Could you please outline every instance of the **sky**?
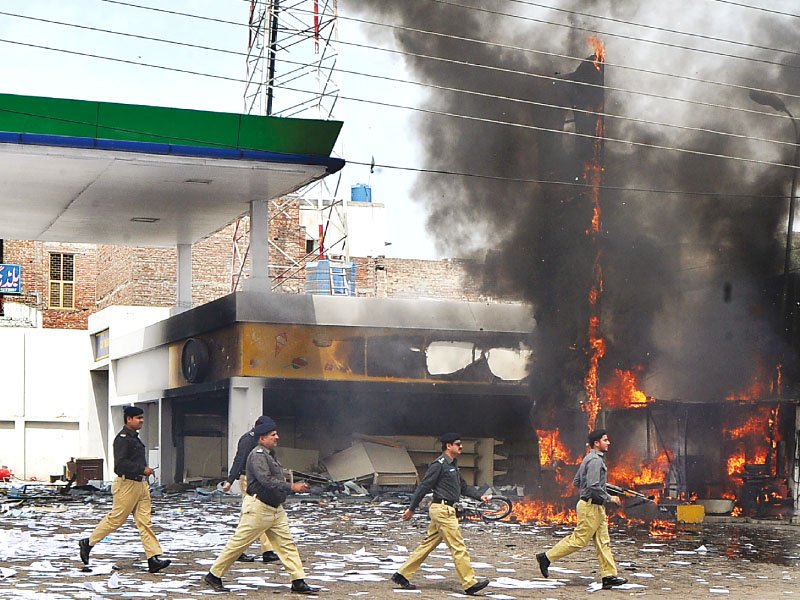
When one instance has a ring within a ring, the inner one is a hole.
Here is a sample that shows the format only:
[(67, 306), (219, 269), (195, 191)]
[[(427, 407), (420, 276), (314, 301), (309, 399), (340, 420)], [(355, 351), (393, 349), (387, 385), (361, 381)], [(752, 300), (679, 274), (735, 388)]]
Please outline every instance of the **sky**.
[[(249, 2), (242, 0), (135, 0), (120, 2), (100, 0), (4, 0), (0, 8), (0, 92), (230, 112), (245, 112)], [(401, 165), (415, 164), (409, 111), (343, 100), (335, 105), (332, 117), (345, 123), (335, 152), (343, 158), (368, 165), (348, 164), (339, 176), (329, 178), (329, 190), (338, 198), (349, 199), (351, 185), (365, 183), (372, 187), (373, 201), (386, 206), (386, 255), (407, 258), (440, 258), (425, 225), (425, 210), (410, 198), (412, 174), (368, 167), (372, 160)], [(333, 45), (341, 69), (404, 76), (403, 63), (390, 53), (361, 48), (354, 44), (369, 44), (362, 24), (339, 20), (338, 37), (350, 43)], [(406, 103), (418, 101), (419, 90), (367, 77), (337, 73), (333, 76), (342, 96)], [(273, 112), (278, 115), (317, 118), (320, 114), (312, 108), (300, 114), (282, 111), (311, 96), (284, 89), (275, 90)], [(315, 57), (313, 40), (307, 39), (279, 55), (278, 76), (297, 68), (287, 61), (312, 61)], [(312, 15), (299, 11), (287, 16), (287, 26), (311, 25)], [(317, 89), (313, 76), (286, 82), (285, 88)], [(149, 7), (202, 16), (214, 21), (140, 8)], [(190, 48), (186, 44), (213, 47), (227, 52)], [(155, 37), (176, 43), (147, 40), (131, 36)], [(347, 2), (339, 2), (340, 13), (347, 13)], [(88, 28), (126, 33), (132, 36), (95, 31)], [(77, 29), (60, 23), (84, 26)]]

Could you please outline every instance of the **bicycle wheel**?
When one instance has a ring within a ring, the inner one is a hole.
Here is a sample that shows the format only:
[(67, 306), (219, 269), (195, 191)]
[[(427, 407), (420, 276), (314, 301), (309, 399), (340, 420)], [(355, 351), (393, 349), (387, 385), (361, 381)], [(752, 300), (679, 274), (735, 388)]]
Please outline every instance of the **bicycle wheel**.
[(512, 511), (513, 506), (511, 501), (507, 498), (498, 496), (492, 498), (489, 502), (480, 504), (476, 509), (480, 514), (482, 519), (488, 521), (497, 521), (502, 519), (509, 515)]

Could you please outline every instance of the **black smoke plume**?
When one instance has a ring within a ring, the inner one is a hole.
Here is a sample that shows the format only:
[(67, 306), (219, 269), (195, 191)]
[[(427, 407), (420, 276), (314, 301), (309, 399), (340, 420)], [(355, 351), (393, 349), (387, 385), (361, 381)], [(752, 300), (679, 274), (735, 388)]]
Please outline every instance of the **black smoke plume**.
[[(773, 112), (750, 101), (746, 89), (701, 82), (707, 79), (777, 91), (796, 91), (800, 64), (797, 56), (583, 17), (577, 11), (672, 29), (696, 28), (699, 34), (776, 48), (793, 48), (795, 34), (787, 18), (713, 3), (675, 2), (658, 4), (611, 1), (550, 3), (566, 12), (545, 11), (521, 2), (359, 0), (346, 8), (363, 16), (408, 29), (374, 29), (373, 41), (419, 55), (404, 58), (413, 79), (493, 96), (431, 90), (424, 108), (474, 118), (462, 119), (432, 114), (415, 117), (420, 166), (503, 178), (420, 175), (414, 197), (430, 210), (428, 224), (446, 253), (479, 257), (488, 294), (512, 294), (531, 302), (537, 319), (531, 380), (534, 400), (544, 413), (555, 406), (575, 408), (582, 400), (587, 358), (588, 297), (599, 252), (604, 287), (597, 304), (608, 350), (601, 362), (600, 383), (615, 368), (641, 367), (644, 391), (656, 398), (714, 402), (748, 385), (761, 369), (771, 377), (778, 362), (786, 360), (786, 345), (776, 326), (791, 168), (722, 158), (735, 156), (791, 165), (794, 147), (711, 133), (712, 129), (755, 138), (792, 141), (790, 120), (731, 110), (725, 106)], [(580, 112), (580, 107), (600, 105), (608, 113), (638, 120), (604, 118), (601, 234), (587, 235), (592, 214), (590, 191), (580, 185), (590, 139), (574, 135), (592, 128), (597, 116)], [(627, 37), (596, 34), (606, 45), (605, 90), (579, 84), (591, 81), (593, 51), (586, 42), (591, 30), (620, 33)], [(670, 47), (630, 38), (659, 39)]]

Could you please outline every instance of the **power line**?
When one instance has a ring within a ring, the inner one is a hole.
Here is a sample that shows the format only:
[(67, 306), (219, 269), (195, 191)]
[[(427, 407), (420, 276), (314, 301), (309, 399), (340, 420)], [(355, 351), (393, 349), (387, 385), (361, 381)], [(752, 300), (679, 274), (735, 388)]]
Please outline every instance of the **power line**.
[[(241, 56), (247, 55), (237, 51), (170, 40), (86, 26), (12, 13), (0, 12), (0, 14), (65, 26), (130, 37), (199, 49), (225, 53)], [(582, 82), (572, 81), (571, 84), (602, 88), (605, 90), (616, 91), (631, 94), (640, 95), (653, 98), (678, 102), (682, 102), (715, 108), (727, 109), (768, 116), (774, 118), (791, 118), (787, 115), (751, 109), (746, 109), (712, 103), (673, 97), (627, 89)], [(485, 65), (481, 65), (426, 55), (412, 53), (353, 43), (348, 45), (370, 49), (379, 50), (452, 63), (479, 68), (494, 70), (537, 78), (548, 79), (553, 81), (564, 82), (562, 78), (548, 76), (511, 69), (506, 69)], [(161, 69), (172, 69), (165, 66), (113, 58), (99, 55), (30, 44), (8, 40), (0, 40), (9, 43), (18, 43), (22, 45), (61, 52), (65, 52), (109, 60)], [(730, 86), (744, 90), (776, 93), (771, 91), (747, 86), (700, 80), (706, 83)], [(673, 125), (629, 117), (607, 114), (610, 117), (666, 126), (670, 127), (683, 128), (678, 125)], [(578, 60), (586, 60), (565, 55), (533, 50), (499, 44), (493, 44), (505, 48), (512, 48)], [(212, 75), (200, 72), (175, 68), (174, 71), (209, 77), (216, 77), (236, 81), (241, 81), (228, 77)], [(748, 138), (748, 136), (743, 136), (699, 128), (687, 128), (736, 137)], [(438, 87), (431, 84), (423, 84), (416, 82), (397, 79), (396, 81), (410, 83), (416, 85), (427, 85), (431, 87)], [(791, 143), (778, 140), (766, 140), (762, 138), (749, 138), (761, 141), (769, 141), (781, 144)], [(371, 77), (380, 78), (382, 77), (353, 71), (348, 71), (349, 73)], [(699, 81), (695, 78), (681, 76), (674, 77)], [(644, 70), (649, 73), (672, 76), (668, 74)], [(488, 96), (507, 100), (510, 98), (494, 95)], [(116, 0), (101, 0), (107, 2), (120, 3)], [(287, 74), (282, 74), (276, 79), (285, 78)], [(480, 40), (469, 40), (469, 38), (461, 38), (470, 41), (480, 42)], [(642, 71), (631, 67), (620, 66), (626, 68)], [(425, 32), (435, 35), (440, 35), (435, 32)], [(787, 96), (800, 97), (790, 94), (783, 94)], [(161, 12), (165, 12), (161, 9), (152, 9)], [(372, 22), (363, 21), (372, 24), (380, 24)], [(292, 63), (284, 59), (284, 63)], [(466, 93), (471, 93), (464, 90), (460, 90)], [(610, 66), (613, 63), (605, 63)], [(568, 109), (570, 107), (558, 107)], [(171, 13), (175, 11), (165, 11)], [(473, 93), (480, 94), (478, 91)], [(544, 104), (540, 106), (549, 106)]]
[[(688, 131), (707, 133), (752, 141), (757, 141), (792, 146), (796, 146), (796, 142), (757, 137), (706, 128), (687, 126), (651, 120), (577, 108), (573, 107), (547, 103), (513, 97), (487, 93), (398, 78), (388, 76), (371, 74), (335, 67), (331, 67), (335, 72), (360, 76), (397, 83), (403, 83), (427, 88), (476, 96), (496, 100), (500, 100), (545, 108), (572, 111), (572, 112), (615, 119)], [(304, 63), (288, 60), (282, 60), (284, 64), (302, 65)], [(292, 80), (283, 82), (284, 86)]]
[(119, 31), (100, 28), (84, 25), (25, 15), (0, 11), (0, 15), (68, 27), (108, 34), (144, 40), (170, 44), (179, 46), (246, 57), (248, 53), (214, 47), (148, 36)]
[(586, 13), (555, 7), (545, 5), (527, 0), (506, 0), (509, 2), (542, 8), (572, 15), (586, 17), (626, 25), (632, 25), (636, 27), (711, 41), (719, 42), (751, 48), (796, 55), (800, 55), (800, 52), (748, 43), (737, 40), (726, 39), (708, 35), (677, 30), (668, 28), (629, 21), (612, 17)]
[(152, 68), (168, 71), (205, 77), (241, 83), (246, 83), (246, 80), (228, 76), (212, 74), (174, 67), (170, 67), (149, 63), (94, 54), (90, 53), (64, 49), (0, 38), (0, 43), (5, 43), (46, 50), (86, 57), (94, 58), (138, 66), (142, 66)]
[[(467, 61), (444, 58), (431, 55), (374, 46), (354, 42), (338, 41), (339, 44), (413, 57), (437, 61), (467, 67), (479, 68), (559, 82), (566, 82), (563, 78), (532, 73), (525, 71), (475, 63)], [(610, 86), (570, 80), (569, 84), (600, 88), (607, 90), (698, 105), (760, 114), (776, 118), (790, 118), (786, 115), (777, 113), (746, 109), (669, 96)], [(425, 30), (396, 26), (359, 19), (350, 19), (358, 22), (443, 37), (455, 40), (486, 44), (503, 49), (519, 50), (532, 53), (584, 62), (586, 57), (577, 57), (505, 44), (480, 40)], [(604, 62), (605, 67), (614, 67), (649, 74), (734, 88), (746, 91), (758, 91), (793, 98), (800, 98), (800, 95), (777, 91), (680, 75), (633, 67), (611, 62)]]
[[(499, 181), (522, 183), (531, 183), (545, 185), (554, 185), (584, 189), (598, 187), (594, 185), (572, 181), (559, 181), (528, 178), (520, 178), (454, 171), (450, 170), (402, 166), (345, 159), (347, 164), (373, 167), (430, 174), (438, 174)], [(674, 190), (664, 190), (648, 188), (635, 188), (601, 185), (599, 189), (612, 191), (692, 196), (762, 199), (786, 199), (786, 195), (746, 194), (736, 194), (713, 192)], [(109, 124), (106, 129), (123, 133), (160, 137), (187, 143), (223, 147), (229, 147), (221, 143), (205, 140), (172, 135), (163, 136), (155, 132), (111, 126)], [(49, 120), (78, 125), (93, 125), (89, 122), (61, 117), (48, 116)], [(0, 111), (21, 116), (41, 118), (40, 114), (0, 107)], [(240, 146), (240, 150), (257, 150), (253, 148)]]
[[(533, 101), (446, 87), (395, 78), (370, 74), (354, 71), (338, 69), (339, 72), (375, 78), (452, 91), (511, 101), (527, 103), (544, 107), (557, 108), (593, 114), (644, 123), (689, 130), (699, 131), (746, 139), (792, 145), (792, 143), (779, 140), (765, 139), (701, 128), (695, 128), (606, 113), (594, 113), (564, 106), (544, 104)], [(230, 54), (240, 56), (246, 56), (245, 53), (214, 47), (193, 44), (149, 36), (145, 36), (69, 23), (5, 12), (0, 11), (2, 15), (20, 18), (116, 35), (126, 36), (135, 38), (193, 48)], [(44, 46), (30, 44), (28, 46), (57, 51), (79, 54), (91, 57), (124, 62), (162, 69), (172, 69), (169, 67), (120, 59), (87, 53), (82, 53)], [(739, 110), (773, 117), (777, 116), (787, 118), (789, 116), (748, 109), (743, 109), (708, 103), (698, 103), (703, 105), (734, 110)], [(598, 87), (635, 94), (641, 94), (662, 99), (686, 102), (696, 102), (691, 100), (673, 98), (659, 95), (602, 86)], [(188, 70), (176, 69), (176, 71), (210, 77), (220, 77), (230, 80), (236, 81), (240, 80)], [(536, 74), (510, 70), (514, 73), (534, 77), (540, 77)], [(278, 79), (285, 79), (290, 73), (285, 73), (276, 78), (276, 88)], [(294, 61), (284, 60), (284, 64), (301, 64)], [(564, 81), (563, 79), (552, 77), (540, 76), (557, 81)], [(301, 72), (296, 77), (302, 76), (302, 69), (298, 69), (294, 72)], [(10, 40), (1, 40), (10, 43), (17, 43)], [(476, 67), (483, 66), (472, 64)], [(578, 84), (582, 82), (571, 82)]]
[[(333, 69), (338, 72), (430, 88), (507, 101), (521, 103), (548, 108), (561, 109), (640, 123), (667, 127), (751, 140), (774, 143), (785, 145), (796, 145), (792, 142), (760, 138), (704, 128), (684, 126), (626, 116), (598, 112), (510, 97), (497, 95), (426, 83), (338, 68)], [(247, 57), (246, 53), (214, 47), (194, 44), (161, 38), (99, 28), (83, 25), (0, 11), (0, 15), (19, 18), (63, 26), (157, 42)], [(279, 87), (279, 80), (285, 85), (303, 75), (303, 67), (309, 67), (306, 63), (288, 60), (282, 60), (283, 64), (299, 65), (299, 68), (276, 77), (274, 85)], [(293, 78), (286, 80), (293, 73), (297, 74)]]
[(800, 65), (794, 65), (750, 57), (687, 46), (632, 36), (572, 25), (559, 23), (515, 14), (478, 7), (465, 6), (449, 0), (427, 0), (431, 2), (473, 10), (495, 15), (510, 17), (533, 22), (576, 30), (599, 35), (624, 39), (645, 43), (707, 54), (759, 63), (800, 69)]
[[(410, 110), (425, 113), (464, 119), (472, 121), (508, 126), (551, 133), (594, 139), (593, 135), (548, 128), (487, 118), (401, 105), (373, 100), (343, 96), (337, 93), (338, 98), (355, 102), (365, 103), (392, 108)], [(242, 79), (187, 70), (92, 54), (49, 47), (4, 39), (0, 38), (0, 42), (55, 51), (135, 65), (219, 79), (241, 83), (246, 83)], [(695, 155), (703, 156), (796, 169), (798, 166), (769, 161), (700, 151), (683, 148), (604, 137), (604, 141), (646, 148), (675, 151)], [(301, 93), (317, 93), (300, 89), (281, 86), (279, 89)]]
[[(517, 46), (485, 40), (405, 26), (389, 24), (360, 18), (343, 16), (339, 15), (338, 19), (351, 22), (434, 36), (459, 41), (488, 45), (507, 50), (512, 50), (541, 55), (553, 58), (560, 58), (582, 62), (587, 58)], [(631, 66), (620, 63), (605, 61), (605, 67), (613, 67), (634, 72), (671, 78), (750, 91), (757, 91), (771, 93), (786, 97), (800, 98), (800, 95), (782, 91), (771, 90), (677, 74)], [(446, 61), (449, 59), (407, 51), (403, 51), (339, 40), (338, 44), (400, 54), (417, 58)], [(491, 68), (485, 65), (479, 65), (465, 61), (449, 61), (468, 66)], [(606, 88), (631, 93), (637, 92), (620, 88)], [(535, 77), (549, 78), (549, 77), (529, 74)], [(522, 71), (516, 72), (520, 74), (528, 74)], [(549, 79), (560, 79), (550, 77)], [(582, 82), (572, 82), (578, 84)], [(773, 115), (772, 113), (763, 113)]]
[(733, 1), (729, 0), (707, 0), (709, 1), (732, 5), (748, 9), (770, 13), (785, 16), (796, 18), (800, 18), (800, 15), (776, 10), (763, 7), (759, 7)]
[[(537, 50), (447, 34), (409, 27), (389, 24), (351, 17), (337, 15), (338, 19), (348, 21), (431, 35), (435, 35), (452, 39), (492, 45), (506, 49), (518, 50), (560, 58), (581, 61), (585, 58)], [(650, 74), (722, 86), (728, 86), (749, 91), (760, 91), (772, 93), (788, 97), (800, 98), (800, 96), (781, 91), (769, 90), (693, 77), (662, 72), (614, 63), (606, 62), (606, 66), (610, 66)], [(140, 5), (120, 0), (99, 0), (99, 1), (147, 10), (203, 20), (208, 20), (238, 26), (247, 27), (242, 23), (229, 21), (188, 13)], [(354, 44), (340, 40), (336, 43), (390, 52), (398, 52), (406, 55), (432, 59), (437, 57), (393, 50), (361, 44)], [(295, 12), (304, 12), (308, 14), (314, 14), (310, 11), (296, 8)], [(651, 41), (631, 36), (631, 40), (649, 42)], [(456, 6), (477, 10), (481, 9), (450, 3)], [(772, 116), (785, 117), (785, 115), (778, 115), (770, 113), (762, 113)], [(573, 27), (568, 25), (554, 24), (563, 27)], [(445, 0), (429, 0), (435, 2), (442, 2)], [(786, 52), (790, 51), (776, 49), (775, 51)], [(749, 59), (745, 57), (732, 56), (736, 58)], [(786, 66), (781, 63), (773, 63), (782, 66)], [(694, 49), (701, 52), (705, 50)], [(620, 89), (616, 91), (629, 91)], [(518, 15), (508, 15), (514, 17)]]
[(635, 188), (627, 187), (589, 184), (571, 181), (545, 180), (530, 178), (518, 178), (503, 176), (497, 176), (459, 171), (403, 166), (345, 159), (347, 164), (371, 167), (438, 175), (449, 175), (470, 178), (519, 183), (560, 186), (587, 189), (598, 189), (608, 191), (671, 195), (710, 197), (758, 199), (773, 200), (782, 200), (789, 197), (786, 195), (740, 194), (678, 190), (671, 190), (647, 188)]

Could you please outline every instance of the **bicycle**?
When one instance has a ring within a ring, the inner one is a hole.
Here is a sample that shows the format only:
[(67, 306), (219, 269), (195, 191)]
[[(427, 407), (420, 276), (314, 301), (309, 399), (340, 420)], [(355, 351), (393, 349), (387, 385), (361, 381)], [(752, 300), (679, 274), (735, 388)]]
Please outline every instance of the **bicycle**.
[(455, 506), (457, 516), (459, 520), (480, 520), (486, 522), (492, 522), (501, 520), (511, 514), (513, 508), (513, 504), (511, 500), (505, 497), (499, 496), (494, 496), (486, 503), (470, 498), (462, 498)]

